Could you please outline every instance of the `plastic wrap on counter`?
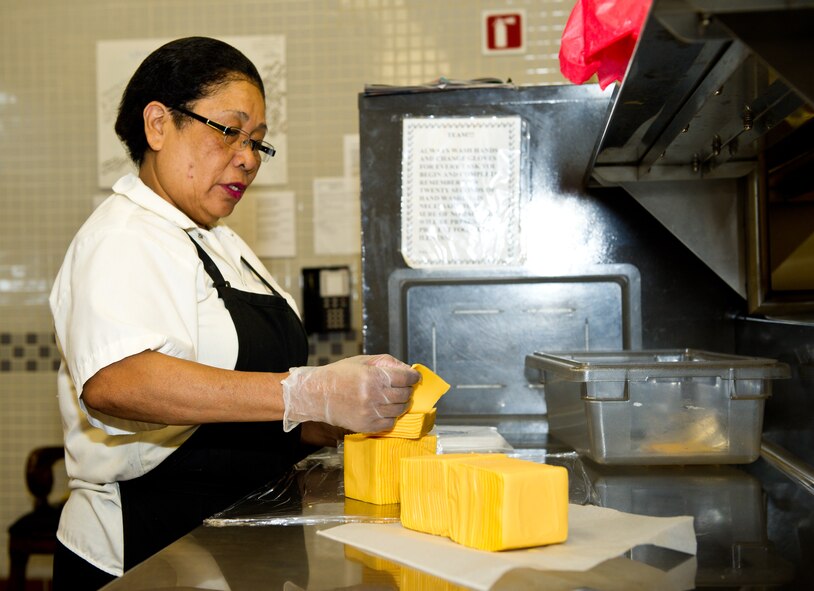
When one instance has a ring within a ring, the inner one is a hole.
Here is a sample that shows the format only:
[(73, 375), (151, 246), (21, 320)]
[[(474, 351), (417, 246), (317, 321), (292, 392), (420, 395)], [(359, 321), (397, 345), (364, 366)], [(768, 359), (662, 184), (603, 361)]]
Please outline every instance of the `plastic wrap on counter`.
[(561, 451), (551, 452), (544, 449), (517, 449), (507, 454), (511, 457), (534, 462), (565, 467), (568, 471), (569, 483), (569, 503), (580, 505), (597, 505), (599, 497), (592, 483), (579, 454), (574, 451)]
[(272, 482), (248, 495), (230, 507), (204, 521), (205, 525), (218, 527), (242, 525), (249, 526), (282, 525), (308, 525), (361, 522), (384, 523), (399, 522), (398, 506), (380, 506), (367, 503), (353, 503), (346, 508), (343, 479), (343, 457), (339, 449), (326, 448), (309, 456), (297, 464), (277, 481)]
[[(341, 443), (338, 448), (324, 448), (299, 462), (281, 478), (253, 492), (223, 511), (205, 520), (204, 524), (211, 527), (245, 526), (314, 525), (351, 523), (398, 523), (400, 519), (400, 504), (377, 505), (347, 498), (344, 493), (343, 452)], [(437, 426), (439, 453), (503, 453), (525, 460), (564, 466), (569, 471), (569, 502), (579, 504), (593, 502), (596, 496), (577, 453), (549, 453), (541, 449), (513, 449), (493, 427), (473, 426)]]

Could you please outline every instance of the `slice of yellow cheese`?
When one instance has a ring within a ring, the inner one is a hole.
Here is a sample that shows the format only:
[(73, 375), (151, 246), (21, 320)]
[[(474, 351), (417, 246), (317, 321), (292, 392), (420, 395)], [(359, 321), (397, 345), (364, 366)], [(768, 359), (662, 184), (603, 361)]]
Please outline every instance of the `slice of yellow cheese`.
[(395, 422), (393, 427), (389, 430), (376, 433), (374, 437), (396, 437), (412, 439), (417, 439), (427, 434), (435, 426), (436, 409), (432, 408), (429, 412), (408, 412), (400, 416)]
[(415, 364), (411, 366), (421, 374), (421, 380), (414, 385), (411, 398), (406, 411), (396, 419), (392, 428), (387, 430), (374, 433), (367, 433), (366, 436), (383, 437), (393, 437), (417, 439), (427, 434), (435, 426), (436, 411), (435, 406), (440, 398), (447, 392), (450, 387), (446, 382), (428, 368), (420, 364)]
[(547, 465), (508, 457), (501, 460), (476, 458), (458, 460), (448, 464), (448, 489), (450, 508), (450, 539), (462, 545), (483, 550), (495, 551), (537, 546), (565, 542), (568, 532), (568, 476), (565, 467)]
[(344, 484), (346, 497), (376, 504), (399, 503), (399, 462), (401, 458), (422, 455), (431, 455), (436, 453), (437, 439), (433, 434), (416, 439), (410, 439), (390, 437), (371, 437), (361, 434), (351, 434), (344, 437)]
[(429, 412), (435, 407), (438, 401), (449, 389), (451, 386), (431, 370), (422, 364), (413, 364), (412, 368), (417, 370), (421, 375), (421, 379), (413, 388), (411, 402), (407, 409), (407, 412)]
[(455, 453), (430, 456), (418, 456), (402, 459), (400, 463), (400, 491), (401, 507), (400, 520), (404, 527), (436, 535), (449, 536), (450, 510), (448, 498), (448, 464), (455, 461), (477, 458), (491, 459), (506, 458), (505, 454), (483, 454)]

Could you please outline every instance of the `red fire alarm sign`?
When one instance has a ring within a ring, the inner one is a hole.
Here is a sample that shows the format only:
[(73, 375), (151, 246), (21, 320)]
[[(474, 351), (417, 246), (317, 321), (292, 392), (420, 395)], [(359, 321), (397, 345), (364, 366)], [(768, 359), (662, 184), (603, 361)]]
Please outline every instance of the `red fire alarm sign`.
[(525, 11), (521, 10), (504, 11), (483, 11), (483, 53), (490, 54), (521, 53), (525, 52)]

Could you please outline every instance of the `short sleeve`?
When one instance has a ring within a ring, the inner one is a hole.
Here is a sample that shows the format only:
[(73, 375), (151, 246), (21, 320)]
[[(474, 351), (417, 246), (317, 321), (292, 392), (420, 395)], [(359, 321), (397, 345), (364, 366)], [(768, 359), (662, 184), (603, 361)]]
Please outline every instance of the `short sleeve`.
[(52, 299), (57, 333), (70, 372), (80, 395), (84, 383), (102, 368), (126, 357), (148, 350), (153, 350), (184, 359), (195, 360), (197, 339), (196, 258), (192, 252), (193, 247), (183, 231), (176, 229), (178, 240), (169, 240), (137, 226), (132, 228), (119, 226), (85, 233), (72, 245), (57, 281)]

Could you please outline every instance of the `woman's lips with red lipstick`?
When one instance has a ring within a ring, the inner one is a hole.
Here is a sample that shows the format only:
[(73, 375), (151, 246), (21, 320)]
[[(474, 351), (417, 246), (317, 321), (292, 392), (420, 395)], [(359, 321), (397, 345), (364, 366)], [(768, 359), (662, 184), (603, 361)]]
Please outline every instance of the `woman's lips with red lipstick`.
[(226, 191), (230, 196), (236, 200), (240, 200), (247, 187), (241, 183), (230, 183), (222, 185)]

